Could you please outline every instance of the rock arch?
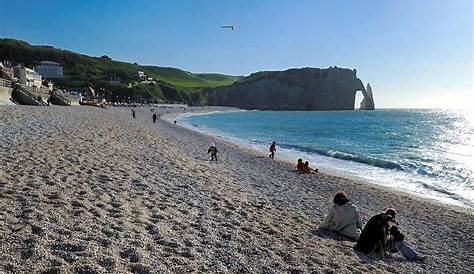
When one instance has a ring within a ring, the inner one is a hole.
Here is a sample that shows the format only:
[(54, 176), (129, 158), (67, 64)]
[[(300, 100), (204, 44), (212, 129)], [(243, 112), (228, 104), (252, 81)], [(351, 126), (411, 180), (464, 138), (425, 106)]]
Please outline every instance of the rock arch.
[[(367, 83), (367, 88), (364, 88), (362, 85), (362, 89), (360, 89), (363, 95), (363, 99), (360, 104), (360, 110), (374, 110), (374, 104), (373, 95), (371, 87), (369, 83)], [(355, 99), (355, 93), (354, 95), (354, 101)]]

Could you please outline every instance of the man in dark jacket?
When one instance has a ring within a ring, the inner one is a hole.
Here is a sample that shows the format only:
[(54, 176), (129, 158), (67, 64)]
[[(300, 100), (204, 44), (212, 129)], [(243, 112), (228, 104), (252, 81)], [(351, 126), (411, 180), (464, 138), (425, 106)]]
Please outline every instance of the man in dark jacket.
[(216, 161), (217, 163), (217, 152), (218, 152), (216, 147), (214, 143), (212, 143), (208, 150), (208, 154), (212, 155), (211, 156), (211, 160), (209, 161)]
[(389, 229), (392, 224), (396, 224), (395, 217), (389, 213), (385, 212), (371, 217), (363, 229), (355, 247), (355, 249), (365, 254), (374, 253), (382, 257), (384, 256), (386, 247), (386, 241), (389, 235)]

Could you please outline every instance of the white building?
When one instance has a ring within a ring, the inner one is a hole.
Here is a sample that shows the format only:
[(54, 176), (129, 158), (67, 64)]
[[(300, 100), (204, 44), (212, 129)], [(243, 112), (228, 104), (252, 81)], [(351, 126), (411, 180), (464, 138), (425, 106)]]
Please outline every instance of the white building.
[(136, 78), (139, 81), (143, 81), (147, 79), (147, 78), (146, 74), (142, 71), (137, 71), (133, 73), (132, 76)]
[(42, 84), (42, 76), (35, 71), (31, 69), (19, 65), (15, 67), (14, 68), (14, 74), (19, 80), (20, 84), (28, 87), (32, 87), (41, 88)]
[(59, 64), (55, 62), (49, 61), (41, 61), (39, 65), (35, 66), (34, 69), (36, 71), (44, 78), (51, 79), (55, 78), (59, 78), (59, 79), (63, 78), (63, 67)]

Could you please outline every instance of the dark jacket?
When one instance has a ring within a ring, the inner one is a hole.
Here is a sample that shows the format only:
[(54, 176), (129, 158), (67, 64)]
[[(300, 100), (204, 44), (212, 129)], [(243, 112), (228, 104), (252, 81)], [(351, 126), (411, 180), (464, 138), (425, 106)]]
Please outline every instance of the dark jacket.
[(212, 155), (216, 155), (217, 153), (218, 152), (216, 147), (214, 146), (210, 146), (208, 150), (208, 154), (210, 153)]
[(385, 213), (381, 213), (370, 218), (366, 225), (365, 225), (357, 242), (355, 249), (365, 254), (369, 254), (373, 251), (382, 255), (384, 254), (385, 248), (385, 244), (388, 235), (387, 216)]

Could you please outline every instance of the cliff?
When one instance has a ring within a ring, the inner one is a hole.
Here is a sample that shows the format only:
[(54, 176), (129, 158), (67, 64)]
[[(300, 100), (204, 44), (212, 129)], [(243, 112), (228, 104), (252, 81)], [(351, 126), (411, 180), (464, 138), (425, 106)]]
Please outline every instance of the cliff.
[(207, 105), (229, 106), (248, 109), (291, 110), (353, 110), (356, 92), (360, 90), (365, 97), (361, 105), (361, 109), (374, 110), (374, 104), (371, 88), (369, 94), (366, 90), (361, 80), (356, 77), (356, 70), (338, 68), (334, 67), (326, 69), (313, 68), (291, 69), (284, 71), (258, 72), (243, 78), (229, 86), (203, 89), (199, 91), (198, 101), (193, 102), (194, 104)]

